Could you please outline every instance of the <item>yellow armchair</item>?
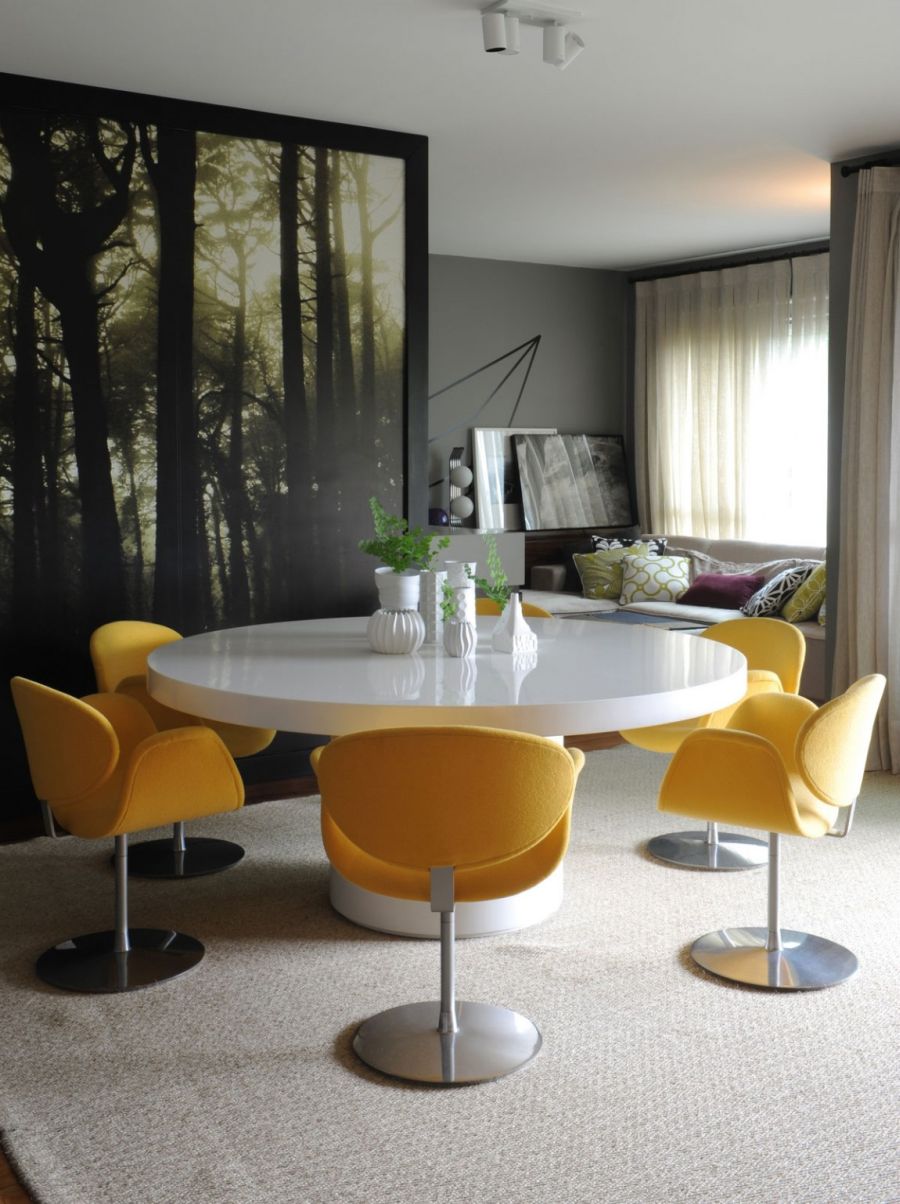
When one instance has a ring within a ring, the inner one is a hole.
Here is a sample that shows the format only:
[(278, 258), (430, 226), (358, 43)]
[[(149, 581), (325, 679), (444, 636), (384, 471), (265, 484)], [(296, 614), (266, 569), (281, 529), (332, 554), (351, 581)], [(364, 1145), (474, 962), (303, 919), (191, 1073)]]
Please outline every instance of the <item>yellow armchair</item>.
[[(498, 603), (487, 597), (476, 597), (476, 614), (488, 616), (499, 616), (502, 612)], [(522, 602), (522, 613), (524, 617), (553, 618), (552, 613), (534, 603)]]
[(779, 911), (780, 838), (783, 834), (813, 838), (840, 833), (834, 828), (842, 810), (853, 807), (862, 782), (874, 722), (886, 681), (876, 673), (858, 680), (842, 695), (819, 708), (807, 700), (789, 695), (764, 695), (748, 699), (735, 711), (726, 730), (699, 730), (684, 741), (672, 759), (659, 791), (659, 809), (697, 818), (761, 829), (769, 833), (768, 927), (725, 929), (707, 934), (693, 943), (692, 956), (699, 965), (722, 978), (771, 989), (812, 989), (840, 983), (857, 971), (856, 955), (827, 939), (781, 927)]
[[(146, 710), (158, 731), (195, 726), (204, 726), (216, 732), (234, 758), (249, 756), (267, 747), (275, 736), (274, 730), (224, 723), (183, 713), (160, 704), (149, 694), (146, 681), (147, 656), (157, 648), (183, 638), (178, 631), (157, 623), (123, 619), (105, 624), (93, 631), (90, 641), (90, 653), (98, 687), (101, 691), (112, 692), (132, 698)], [(244, 855), (244, 849), (234, 842), (218, 839), (185, 836), (183, 821), (174, 825), (172, 839), (141, 842), (132, 849), (129, 867), (131, 875), (155, 878), (183, 878), (217, 872), (237, 863)]]
[[(744, 700), (753, 696), (785, 693), (795, 695), (800, 682), (806, 649), (805, 638), (797, 628), (782, 620), (759, 617), (729, 620), (713, 625), (699, 633), (699, 637), (728, 645), (740, 651), (747, 660), (747, 689)], [(685, 867), (717, 871), (750, 869), (767, 863), (767, 843), (744, 833), (721, 832), (716, 823), (708, 822), (705, 830), (669, 833), (652, 838), (647, 844), (647, 851), (658, 860)], [(700, 730), (724, 728), (744, 699), (733, 704), (716, 712), (680, 722), (622, 731), (623, 739), (638, 747), (667, 754), (673, 754), (690, 735)]]
[(173, 977), (196, 965), (203, 955), (203, 945), (195, 938), (167, 929), (129, 928), (127, 884), (128, 836), (133, 832), (242, 807), (244, 788), (232, 757), (216, 733), (203, 726), (157, 732), (147, 712), (134, 700), (122, 695), (102, 693), (80, 699), (18, 676), (11, 685), (35, 792), (60, 824), (75, 836), (90, 838), (115, 837), (116, 903), (114, 930), (70, 938), (44, 953), (37, 962), (37, 974), (51, 985), (87, 992), (114, 993), (133, 990)]
[(479, 727), (389, 729), (343, 736), (313, 751), (312, 762), (321, 789), (323, 838), (330, 860), (342, 874), (371, 891), (430, 901), (431, 910), (440, 913), (441, 959), (441, 1000), (403, 1005), (371, 1017), (360, 1026), (352, 1043), (358, 1056), (375, 1069), (401, 1078), (442, 1084), (483, 1081), (503, 1076), (530, 1061), (540, 1049), (541, 1035), (530, 1020), (503, 1007), (455, 1000), (455, 902), (503, 897), (536, 884), (559, 864), (567, 848), (574, 789), (585, 755), (542, 737)]

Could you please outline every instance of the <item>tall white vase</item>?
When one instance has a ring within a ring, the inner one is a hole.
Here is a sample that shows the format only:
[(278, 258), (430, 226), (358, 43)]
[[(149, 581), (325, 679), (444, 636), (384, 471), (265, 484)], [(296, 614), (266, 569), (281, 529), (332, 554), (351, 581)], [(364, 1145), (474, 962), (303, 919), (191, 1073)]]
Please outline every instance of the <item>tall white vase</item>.
[(476, 562), (446, 561), (444, 565), (447, 573), (447, 583), (456, 590), (463, 590), (465, 599), (465, 620), (474, 624), (476, 622), (475, 591), (474, 577), (476, 566)]
[(510, 597), (495, 627), (492, 638), (492, 651), (504, 653), (513, 653), (520, 657), (536, 655), (538, 644), (537, 636), (528, 625), (522, 613), (520, 593), (514, 592)]
[(419, 612), (422, 616), (425, 626), (425, 643), (441, 643), (444, 622), (441, 606), (443, 585), (447, 578), (447, 571), (443, 570), (423, 570), (420, 575)]
[(367, 639), (375, 652), (394, 655), (414, 653), (422, 645), (425, 635), (425, 624), (418, 611), (419, 591), (419, 571), (399, 573), (383, 566), (375, 569), (375, 578), (381, 606), (370, 618), (367, 625)]

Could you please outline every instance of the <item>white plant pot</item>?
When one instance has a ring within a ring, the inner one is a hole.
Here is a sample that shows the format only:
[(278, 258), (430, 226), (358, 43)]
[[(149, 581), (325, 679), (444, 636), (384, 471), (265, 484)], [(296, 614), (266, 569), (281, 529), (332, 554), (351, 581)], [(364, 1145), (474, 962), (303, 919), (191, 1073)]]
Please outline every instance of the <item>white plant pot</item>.
[(367, 638), (372, 649), (378, 653), (397, 655), (413, 653), (421, 647), (425, 636), (425, 624), (417, 610), (393, 610), (379, 609), (369, 618), (367, 626)]
[(420, 575), (417, 569), (398, 573), (383, 565), (375, 569), (375, 579), (381, 610), (417, 610), (420, 596)]
[(462, 658), (473, 656), (476, 650), (477, 642), (477, 629), (473, 623), (454, 619), (444, 624), (443, 638), (445, 650), (449, 656)]

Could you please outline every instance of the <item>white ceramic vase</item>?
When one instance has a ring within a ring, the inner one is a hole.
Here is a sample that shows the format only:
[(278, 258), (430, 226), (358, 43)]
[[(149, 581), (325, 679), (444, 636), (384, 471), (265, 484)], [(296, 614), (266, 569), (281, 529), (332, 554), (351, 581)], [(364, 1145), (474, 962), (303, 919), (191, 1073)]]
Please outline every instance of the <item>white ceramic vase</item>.
[(476, 568), (476, 562), (447, 561), (444, 565), (447, 575), (447, 582), (456, 591), (463, 591), (462, 595), (456, 594), (465, 598), (465, 619), (473, 624), (476, 622), (475, 587), (473, 579)]
[(367, 638), (373, 650), (380, 653), (392, 655), (408, 654), (417, 651), (422, 644), (425, 636), (425, 624), (418, 610), (419, 592), (419, 572), (396, 573), (387, 567), (381, 566), (374, 571), (381, 606), (370, 618), (367, 625)]
[(441, 607), (442, 597), (442, 588), (447, 578), (446, 570), (423, 570), (420, 574), (420, 586), (419, 611), (423, 618), (425, 626), (425, 643), (441, 643), (444, 620)]
[(520, 657), (536, 655), (538, 644), (537, 636), (528, 625), (522, 613), (520, 593), (514, 592), (510, 596), (502, 613), (496, 624), (492, 638), (492, 647), (495, 652), (515, 654)]
[(448, 655), (454, 657), (469, 657), (475, 654), (477, 643), (477, 630), (475, 624), (464, 620), (453, 619), (444, 624), (443, 635), (444, 648)]

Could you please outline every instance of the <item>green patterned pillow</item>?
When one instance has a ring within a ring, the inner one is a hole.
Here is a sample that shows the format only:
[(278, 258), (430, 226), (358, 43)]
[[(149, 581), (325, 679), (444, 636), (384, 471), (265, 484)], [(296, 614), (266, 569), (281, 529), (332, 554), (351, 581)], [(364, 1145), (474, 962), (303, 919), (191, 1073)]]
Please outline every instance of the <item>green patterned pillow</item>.
[(826, 589), (826, 565), (823, 561), (785, 603), (781, 610), (781, 616), (790, 622), (801, 622), (811, 619), (816, 615), (825, 599)]
[(826, 601), (823, 601), (818, 613), (817, 620), (820, 625), (824, 627), (827, 621), (826, 608)]
[(628, 555), (623, 562), (623, 577), (622, 590), (619, 600), (622, 605), (642, 601), (676, 601), (689, 587), (690, 561), (687, 557), (669, 556)]
[(649, 545), (640, 544), (629, 546), (574, 554), (573, 559), (581, 581), (583, 596), (587, 598), (618, 600), (622, 590), (623, 576), (623, 562), (626, 555), (637, 551), (644, 555), (649, 551)]

